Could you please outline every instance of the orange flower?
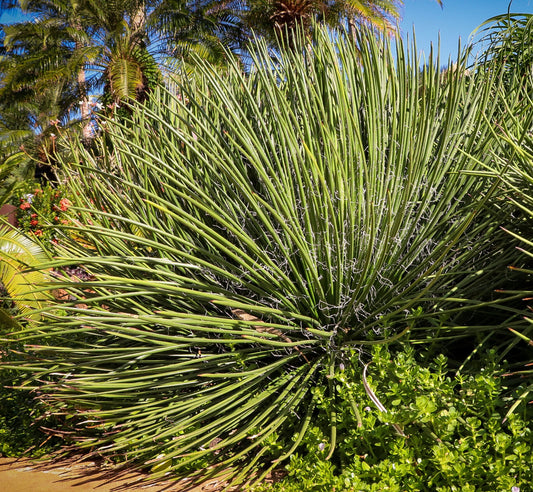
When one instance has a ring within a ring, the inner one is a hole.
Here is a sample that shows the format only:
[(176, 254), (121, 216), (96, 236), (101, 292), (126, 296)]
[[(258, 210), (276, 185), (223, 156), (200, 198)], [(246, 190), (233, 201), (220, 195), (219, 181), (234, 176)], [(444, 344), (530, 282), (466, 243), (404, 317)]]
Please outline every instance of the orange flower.
[(25, 202), (20, 205), (20, 209), (25, 210), (29, 209), (31, 206), (32, 205), (28, 202)]
[(35, 226), (38, 225), (38, 221), (36, 220), (31, 220), (30, 223), (31, 226)]
[(67, 211), (68, 209), (72, 204), (67, 198), (64, 198), (60, 200), (60, 207), (61, 211)]
[(39, 229), (39, 230), (34, 231), (34, 233), (35, 235), (40, 237), (41, 236), (43, 235), (43, 231)]

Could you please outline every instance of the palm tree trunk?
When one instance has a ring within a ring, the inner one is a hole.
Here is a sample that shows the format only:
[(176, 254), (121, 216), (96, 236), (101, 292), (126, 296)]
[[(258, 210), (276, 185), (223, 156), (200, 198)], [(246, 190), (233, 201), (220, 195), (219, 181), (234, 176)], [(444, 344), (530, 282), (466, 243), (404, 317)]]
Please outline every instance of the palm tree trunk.
[[(146, 21), (146, 17), (145, 6), (144, 1), (140, 1), (137, 6), (131, 17), (130, 26), (132, 32), (137, 39), (144, 28)], [(137, 41), (140, 46), (140, 39), (139, 38)]]
[(87, 94), (86, 86), (86, 82), (85, 69), (81, 68), (78, 72), (77, 77), (78, 88), (81, 95), (80, 106), (82, 126), (82, 136), (84, 143), (89, 142), (92, 137), (92, 126), (90, 118), (89, 98)]
[(356, 40), (357, 29), (355, 20), (353, 16), (349, 14), (348, 19), (348, 24), (350, 36), (353, 42)]

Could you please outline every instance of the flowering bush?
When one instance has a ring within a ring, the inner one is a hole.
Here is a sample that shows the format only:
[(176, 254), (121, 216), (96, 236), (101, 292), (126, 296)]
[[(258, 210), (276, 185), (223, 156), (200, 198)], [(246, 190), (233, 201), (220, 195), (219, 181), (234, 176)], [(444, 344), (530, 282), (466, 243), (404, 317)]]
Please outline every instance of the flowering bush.
[(57, 244), (58, 240), (58, 236), (56, 226), (67, 225), (70, 223), (67, 212), (73, 203), (65, 196), (65, 191), (60, 188), (52, 188), (49, 184), (45, 187), (28, 187), (19, 201), (17, 217), (19, 228), (23, 231), (40, 239), (46, 244)]

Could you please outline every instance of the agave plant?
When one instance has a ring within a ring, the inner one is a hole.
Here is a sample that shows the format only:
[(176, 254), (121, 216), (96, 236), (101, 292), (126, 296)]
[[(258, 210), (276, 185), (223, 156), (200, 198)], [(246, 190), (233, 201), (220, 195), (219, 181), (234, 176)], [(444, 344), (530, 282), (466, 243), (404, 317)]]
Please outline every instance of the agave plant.
[[(311, 387), (324, 385), (330, 402), (330, 441), (325, 453), (334, 460), (336, 436), (336, 388), (330, 375), (342, 369), (346, 354), (359, 347), (364, 362), (365, 345), (393, 340), (411, 330), (418, 339), (450, 338), (489, 328), (483, 317), (494, 304), (495, 279), (514, 253), (498, 224), (499, 216), (487, 210), (487, 201), (497, 188), (494, 179), (472, 176), (496, 144), (486, 122), (499, 105), (491, 75), (464, 77), (462, 70), (449, 71), (443, 82), (438, 59), (431, 58), (422, 72), (416, 53), (362, 30), (356, 47), (340, 34), (318, 29), (312, 50), (287, 50), (274, 64), (265, 46), (258, 42), (253, 69), (247, 76), (235, 65), (223, 76), (200, 62), (199, 77), (188, 86), (162, 88), (127, 122), (107, 122), (95, 153), (73, 144), (73, 158), (63, 164), (75, 197), (77, 231), (65, 233), (61, 254), (52, 265), (81, 264), (94, 280), (61, 284), (77, 299), (49, 313), (48, 322), (18, 333), (13, 339), (31, 343), (31, 352), (41, 360), (27, 363), (38, 373), (35, 384), (53, 412), (77, 414), (76, 435), (80, 445), (177, 474), (196, 472), (199, 481), (220, 472), (232, 483), (260, 477), (296, 451), (318, 407)], [(468, 316), (479, 321), (470, 327), (464, 325)], [(354, 402), (354, 417), (364, 403)]]

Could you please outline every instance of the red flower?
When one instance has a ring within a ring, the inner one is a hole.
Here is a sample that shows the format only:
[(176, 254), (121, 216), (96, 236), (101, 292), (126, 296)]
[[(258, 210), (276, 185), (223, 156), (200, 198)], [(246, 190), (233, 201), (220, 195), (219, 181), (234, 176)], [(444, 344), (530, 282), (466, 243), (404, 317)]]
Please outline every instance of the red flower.
[(36, 220), (31, 220), (30, 223), (31, 226), (35, 226), (38, 225), (38, 221)]
[(67, 211), (68, 209), (72, 204), (67, 198), (64, 198), (60, 200), (60, 207), (61, 211)]
[(34, 231), (34, 233), (35, 235), (40, 237), (41, 236), (43, 235), (43, 231), (39, 229), (39, 230)]
[(36, 218), (37, 216), (37, 214), (36, 213), (32, 213), (30, 217), (32, 218)]
[(57, 223), (59, 220), (60, 220), (58, 216), (55, 216), (54, 219)]
[(23, 210), (26, 210), (30, 208), (31, 206), (32, 205), (28, 202), (25, 202), (21, 204), (19, 208)]

